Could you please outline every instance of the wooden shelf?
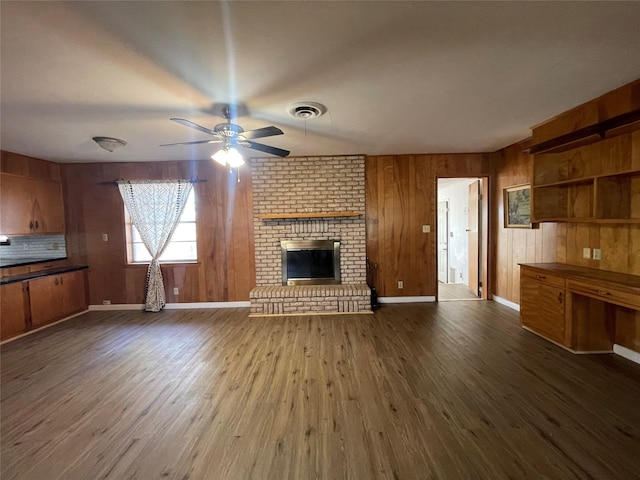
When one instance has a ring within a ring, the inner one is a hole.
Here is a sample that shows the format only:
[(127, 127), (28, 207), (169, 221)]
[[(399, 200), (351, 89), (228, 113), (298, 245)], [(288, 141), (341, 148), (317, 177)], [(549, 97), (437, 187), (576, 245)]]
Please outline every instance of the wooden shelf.
[(258, 218), (262, 220), (292, 219), (303, 218), (331, 218), (354, 217), (362, 215), (361, 213), (357, 212), (295, 212), (293, 213), (286, 213), (264, 214), (259, 215)]
[(640, 122), (640, 110), (634, 110), (603, 121), (574, 131), (540, 143), (529, 148), (529, 153), (534, 154), (560, 152), (596, 142), (615, 133), (624, 133), (633, 129), (637, 129)]

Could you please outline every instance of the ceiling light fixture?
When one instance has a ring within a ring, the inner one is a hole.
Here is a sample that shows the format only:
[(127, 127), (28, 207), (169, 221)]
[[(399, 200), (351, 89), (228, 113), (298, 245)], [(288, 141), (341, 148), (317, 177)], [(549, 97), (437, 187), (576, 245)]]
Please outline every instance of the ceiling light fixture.
[(92, 139), (102, 148), (110, 152), (113, 152), (125, 146), (128, 143), (125, 141), (120, 139), (109, 137), (97, 136)]
[(237, 168), (241, 166), (245, 163), (244, 159), (237, 149), (228, 146), (214, 153), (211, 158), (218, 163), (224, 166), (228, 166), (230, 168)]

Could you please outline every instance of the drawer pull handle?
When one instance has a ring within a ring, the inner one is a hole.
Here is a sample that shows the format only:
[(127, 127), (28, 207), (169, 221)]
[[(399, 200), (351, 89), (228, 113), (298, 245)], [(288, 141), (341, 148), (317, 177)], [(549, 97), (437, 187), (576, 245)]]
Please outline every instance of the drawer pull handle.
[(597, 294), (602, 295), (611, 295), (611, 293), (606, 291), (598, 290), (597, 289)]
[(57, 277), (55, 280), (55, 285), (58, 285), (59, 284), (59, 280)]
[(562, 304), (563, 298), (563, 294), (561, 291), (558, 295), (558, 301), (561, 305)]
[(536, 275), (536, 278), (544, 280), (545, 278), (546, 280), (546, 276), (542, 275)]

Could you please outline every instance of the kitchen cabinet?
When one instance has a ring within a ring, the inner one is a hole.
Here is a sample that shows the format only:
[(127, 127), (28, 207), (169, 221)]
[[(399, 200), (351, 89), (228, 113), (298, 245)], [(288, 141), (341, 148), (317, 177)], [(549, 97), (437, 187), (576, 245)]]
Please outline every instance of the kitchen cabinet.
[(23, 281), (4, 285), (0, 285), (0, 310), (1, 314), (0, 327), (0, 341), (23, 333), (28, 329), (27, 320), (27, 313), (25, 307), (23, 287)]
[(56, 181), (51, 181), (2, 173), (0, 177), (0, 202), (1, 208), (0, 233), (6, 235), (44, 234), (64, 233), (64, 211), (61, 184)]
[(81, 270), (37, 278), (29, 281), (29, 289), (31, 320), (33, 327), (40, 326), (52, 322), (83, 310), (87, 308), (85, 280), (86, 276), (85, 270)]

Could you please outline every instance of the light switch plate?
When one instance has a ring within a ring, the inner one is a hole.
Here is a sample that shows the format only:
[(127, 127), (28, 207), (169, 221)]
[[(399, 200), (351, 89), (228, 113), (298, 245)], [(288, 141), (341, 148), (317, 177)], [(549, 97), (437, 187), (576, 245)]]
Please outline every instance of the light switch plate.
[(593, 249), (593, 259), (596, 260), (601, 260), (601, 249)]
[(583, 258), (588, 259), (592, 258), (591, 257), (591, 249), (589, 248), (583, 248)]
[(430, 225), (423, 225), (422, 228), (422, 232), (425, 233), (430, 233)]
[(102, 236), (102, 241), (104, 242), (108, 242), (108, 235), (107, 233), (103, 233)]

